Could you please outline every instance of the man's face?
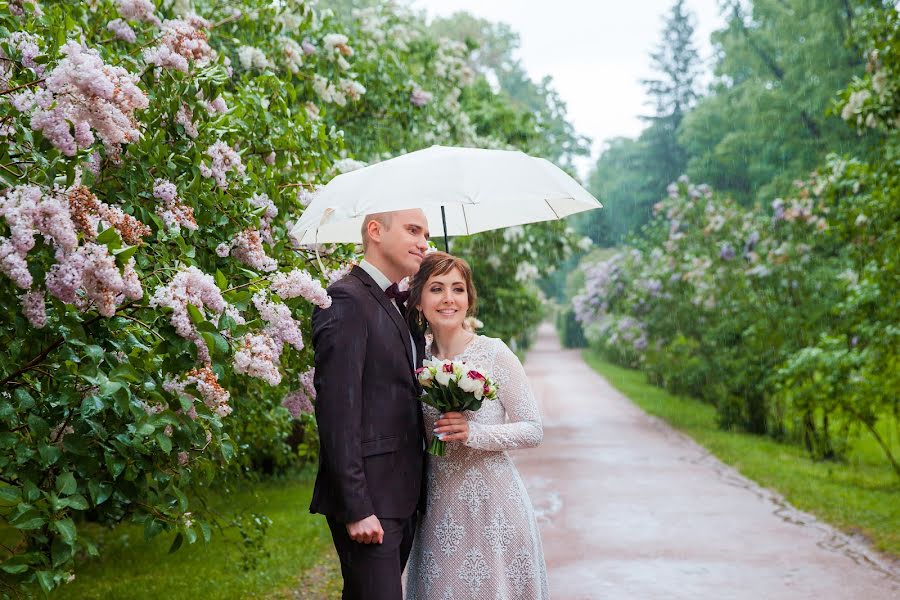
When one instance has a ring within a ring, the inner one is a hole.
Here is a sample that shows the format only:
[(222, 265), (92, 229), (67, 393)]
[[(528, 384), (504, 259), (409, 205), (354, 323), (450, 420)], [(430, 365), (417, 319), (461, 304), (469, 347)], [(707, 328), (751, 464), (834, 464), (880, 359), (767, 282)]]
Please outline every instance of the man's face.
[(400, 277), (411, 276), (417, 272), (427, 250), (429, 234), (428, 225), (424, 212), (420, 208), (393, 212), (389, 229), (379, 223), (379, 246), (383, 257), (393, 268)]

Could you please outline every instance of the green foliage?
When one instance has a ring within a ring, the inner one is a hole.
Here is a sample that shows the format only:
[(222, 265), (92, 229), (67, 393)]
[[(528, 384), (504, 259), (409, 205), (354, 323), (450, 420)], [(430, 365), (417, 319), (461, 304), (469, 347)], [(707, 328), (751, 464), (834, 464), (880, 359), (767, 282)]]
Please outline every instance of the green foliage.
[[(317, 288), (357, 256), (353, 247), (324, 248), (321, 266), (310, 247), (297, 247), (287, 234), (316, 185), (357, 164), (347, 157), (371, 161), (433, 144), (542, 148), (536, 116), (485, 88), (470, 66), (469, 48), (430, 33), (419, 16), (390, 4), (340, 16), (302, 1), (161, 2), (152, 13), (117, 24), (130, 27), (135, 40), (106, 26), (121, 16), (114, 1), (70, 2), (0, 3), (0, 129), (9, 142), (0, 147), (0, 255), (2, 318), (0, 364), (0, 521), (5, 541), (0, 561), (4, 585), (53, 588), (68, 580), (75, 560), (99, 551), (83, 523), (137, 523), (148, 540), (164, 533), (177, 540), (172, 549), (210, 538), (217, 517), (200, 502), (214, 483), (278, 472), (315, 457), (316, 432), (308, 415), (297, 420), (280, 404), (289, 392), (301, 393), (312, 362), (308, 326)], [(521, 293), (524, 281), (481, 274), (482, 289), (490, 291), (483, 315), (494, 333), (512, 340), (539, 317), (537, 295)], [(572, 240), (553, 226), (538, 231), (534, 262), (548, 265)], [(248, 521), (246, 546), (257, 547), (266, 523), (262, 516)], [(309, 277), (302, 293), (288, 292), (274, 280), (287, 275)], [(522, 243), (503, 250), (503, 260), (515, 266), (531, 255)], [(488, 258), (475, 238), (458, 244), (476, 264)], [(482, 115), (503, 113), (508, 122), (472, 124)], [(53, 111), (71, 103), (63, 117)]]
[(835, 110), (865, 133), (878, 127), (873, 139), (882, 145), (869, 161), (829, 155), (826, 165), (807, 181), (796, 181), (790, 196), (771, 201), (771, 215), (745, 209), (705, 185), (695, 186), (685, 177), (670, 189), (670, 197), (655, 206), (656, 215), (630, 249), (602, 263), (585, 266), (585, 291), (574, 299), (575, 310), (596, 348), (612, 361), (645, 369), (653, 382), (716, 405), (721, 426), (797, 439), (814, 458), (841, 459), (858, 436), (869, 438), (900, 477), (896, 443), (900, 435), (900, 406), (897, 399), (900, 298), (898, 226), (900, 219), (896, 98), (887, 92), (896, 86), (896, 9), (874, 10), (862, 21), (870, 59), (869, 74), (843, 93)]
[(787, 192), (795, 179), (802, 178), (822, 162), (829, 151), (857, 153), (871, 149), (871, 141), (858, 138), (838, 118), (826, 116), (835, 92), (844, 87), (862, 67), (862, 51), (851, 40), (859, 25), (860, 6), (873, 3), (836, 0), (755, 0), (749, 5), (736, 1), (725, 2), (726, 28), (712, 35), (719, 59), (715, 69), (716, 80), (711, 94), (686, 116), (679, 139), (690, 156), (687, 172), (692, 179), (706, 182), (748, 204), (754, 199), (765, 200)]
[(566, 348), (582, 348), (588, 346), (581, 324), (577, 321), (574, 311), (570, 307), (566, 307), (557, 313), (556, 325), (558, 330), (562, 345)]
[[(301, 598), (324, 598), (309, 588), (312, 582), (299, 580), (302, 573), (313, 573), (324, 565), (336, 563), (330, 533), (324, 519), (305, 510), (312, 492), (311, 473), (303, 473), (298, 476), (261, 482), (243, 482), (235, 488), (223, 490), (211, 500), (211, 509), (236, 514), (211, 541), (194, 551), (169, 552), (174, 536), (164, 534), (146, 542), (140, 529), (128, 523), (112, 531), (90, 523), (83, 528), (102, 542), (106, 551), (100, 557), (84, 561), (78, 565), (77, 575), (73, 582), (51, 593), (50, 598), (78, 600), (125, 598), (137, 600), (154, 600), (163, 597), (181, 600), (197, 598), (294, 598), (298, 589), (310, 595)], [(264, 538), (253, 534), (258, 531), (253, 512), (262, 512), (272, 521)], [(249, 554), (245, 552), (247, 537), (260, 547)], [(340, 576), (338, 571), (336, 597), (340, 597)]]
[(666, 20), (659, 45), (651, 55), (651, 65), (657, 77), (642, 80), (654, 110), (653, 114), (644, 118), (650, 124), (636, 140), (617, 138), (608, 143), (589, 178), (588, 187), (604, 204), (605, 210), (586, 214), (578, 218), (578, 228), (600, 245), (611, 246), (622, 242), (628, 234), (636, 231), (651, 218), (651, 206), (664, 195), (667, 186), (685, 171), (688, 156), (677, 138), (679, 128), (685, 116), (698, 101), (697, 80), (699, 72), (699, 57), (694, 44), (693, 15), (685, 9), (683, 0), (676, 0)]

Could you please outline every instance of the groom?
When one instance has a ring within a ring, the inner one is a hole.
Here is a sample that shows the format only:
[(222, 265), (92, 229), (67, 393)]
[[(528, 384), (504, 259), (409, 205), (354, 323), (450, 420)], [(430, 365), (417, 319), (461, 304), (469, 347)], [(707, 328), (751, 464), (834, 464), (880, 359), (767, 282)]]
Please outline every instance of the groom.
[(315, 360), (316, 416), (320, 439), (319, 468), (309, 511), (326, 515), (341, 565), (344, 600), (402, 600), (401, 575), (410, 552), (415, 529), (416, 512), (424, 492), (424, 428), (414, 368), (422, 363), (425, 340), (410, 332), (403, 315), (405, 295), (396, 288), (398, 281), (417, 272), (427, 249), (428, 227), (423, 211), (417, 209), (367, 215), (362, 230), (365, 259), (346, 276), (328, 288), (333, 303), (329, 309), (315, 309), (312, 320)]

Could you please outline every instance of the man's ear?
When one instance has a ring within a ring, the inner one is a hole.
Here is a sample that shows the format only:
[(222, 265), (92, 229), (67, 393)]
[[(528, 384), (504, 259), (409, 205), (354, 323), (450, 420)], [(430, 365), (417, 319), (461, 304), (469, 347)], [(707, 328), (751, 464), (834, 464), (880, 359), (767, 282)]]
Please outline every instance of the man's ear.
[(382, 225), (378, 220), (372, 219), (367, 225), (367, 230), (369, 239), (380, 243), (380, 239), (382, 230)]

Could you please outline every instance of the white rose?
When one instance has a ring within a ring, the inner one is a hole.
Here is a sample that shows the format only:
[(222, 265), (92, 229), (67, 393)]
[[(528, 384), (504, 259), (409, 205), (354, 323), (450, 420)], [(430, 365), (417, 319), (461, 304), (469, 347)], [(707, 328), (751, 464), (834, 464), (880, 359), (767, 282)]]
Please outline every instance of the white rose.
[(454, 379), (455, 373), (449, 372), (451, 373), (446, 372), (443, 367), (445, 363), (441, 363), (437, 370), (436, 369), (435, 378), (439, 385), (444, 386), (444, 387), (448, 386), (451, 379)]
[(424, 367), (422, 371), (417, 374), (418, 382), (424, 387), (430, 387), (432, 383), (434, 378), (434, 374), (432, 370), (428, 367)]
[(481, 381), (473, 379), (467, 375), (459, 380), (458, 384), (461, 389), (466, 392), (475, 394), (478, 398), (478, 392), (483, 389), (483, 384)]

